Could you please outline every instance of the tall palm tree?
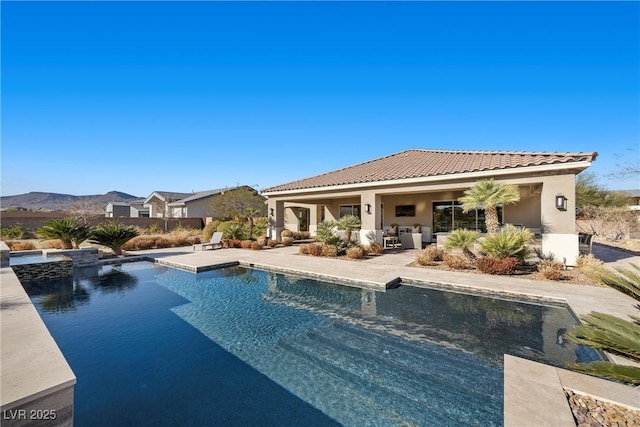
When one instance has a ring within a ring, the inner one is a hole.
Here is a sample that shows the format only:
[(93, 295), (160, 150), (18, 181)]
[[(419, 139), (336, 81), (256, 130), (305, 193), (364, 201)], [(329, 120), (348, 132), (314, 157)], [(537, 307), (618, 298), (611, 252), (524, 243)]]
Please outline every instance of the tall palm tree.
[(91, 233), (91, 229), (84, 220), (76, 217), (69, 217), (67, 218), (47, 220), (37, 231), (38, 234), (47, 239), (58, 239), (62, 241), (64, 249), (77, 249), (81, 243), (88, 239)]
[(486, 225), (488, 234), (494, 234), (498, 232), (499, 228), (499, 223), (497, 211), (497, 206), (511, 204), (520, 200), (520, 198), (517, 186), (510, 184), (498, 183), (491, 179), (478, 181), (472, 188), (465, 191), (463, 196), (458, 199), (462, 204), (462, 208), (465, 213), (472, 211), (480, 207), (484, 208), (485, 212)]

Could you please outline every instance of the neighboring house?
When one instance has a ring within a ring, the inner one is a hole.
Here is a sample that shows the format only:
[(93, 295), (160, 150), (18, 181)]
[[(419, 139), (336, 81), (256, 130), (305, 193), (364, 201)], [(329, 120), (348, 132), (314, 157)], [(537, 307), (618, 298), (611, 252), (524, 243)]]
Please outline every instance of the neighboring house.
[(568, 265), (574, 265), (578, 254), (578, 237), (575, 230), (575, 175), (588, 168), (598, 155), (594, 152), (560, 153), (556, 152), (464, 151), (413, 149), (315, 176), (267, 188), (261, 193), (268, 198), (270, 234), (278, 239), (284, 227), (293, 230), (307, 228), (313, 234), (318, 223), (325, 220), (338, 219), (346, 214), (355, 214), (363, 220), (359, 239), (365, 243), (376, 241), (381, 243), (391, 224), (399, 224), (400, 231), (415, 232), (414, 225), (420, 225), (422, 242), (431, 242), (438, 233), (445, 233), (458, 228), (485, 230), (483, 209), (464, 214), (457, 199), (480, 179), (493, 178), (497, 181), (518, 185), (520, 195), (520, 202), (499, 209), (501, 222), (522, 225), (542, 235), (542, 248), (544, 253), (552, 253), (560, 260), (564, 259)]
[(149, 217), (149, 209), (144, 206), (144, 199), (140, 199), (128, 202), (110, 202), (106, 205), (105, 212), (105, 217), (112, 218), (120, 218), (127, 217), (138, 218)]
[(622, 193), (629, 197), (629, 206), (631, 210), (635, 210), (640, 211), (640, 190), (621, 190), (620, 193)]
[(205, 218), (213, 215), (210, 211), (210, 205), (213, 198), (226, 192), (245, 187), (255, 191), (250, 187), (240, 186), (189, 193), (184, 193), (160, 191), (155, 191), (145, 199), (137, 200), (133, 202), (110, 202), (106, 207), (104, 216), (113, 218), (122, 217), (179, 218)]

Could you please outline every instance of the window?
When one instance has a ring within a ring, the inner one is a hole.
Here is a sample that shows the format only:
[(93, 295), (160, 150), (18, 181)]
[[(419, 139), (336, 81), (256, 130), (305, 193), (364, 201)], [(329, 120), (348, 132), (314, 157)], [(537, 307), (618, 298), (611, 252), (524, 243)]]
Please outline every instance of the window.
[(345, 216), (346, 215), (354, 215), (360, 218), (361, 218), (361, 206), (359, 205), (340, 205), (339, 208), (339, 218), (341, 218)]
[[(484, 209), (478, 209), (465, 213), (462, 210), (462, 204), (457, 201), (449, 201), (445, 202), (433, 202), (433, 227), (434, 233), (441, 232), (447, 232), (458, 229), (463, 229), (478, 230), (482, 232), (486, 232), (485, 215)], [(498, 220), (502, 223), (502, 206), (497, 206), (498, 216)]]

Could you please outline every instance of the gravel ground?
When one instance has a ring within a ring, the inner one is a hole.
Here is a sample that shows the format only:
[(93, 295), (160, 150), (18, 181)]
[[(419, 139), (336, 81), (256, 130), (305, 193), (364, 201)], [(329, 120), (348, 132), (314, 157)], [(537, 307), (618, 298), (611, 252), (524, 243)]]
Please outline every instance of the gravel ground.
[(600, 401), (592, 397), (575, 393), (571, 390), (565, 389), (565, 393), (572, 411), (577, 427), (598, 427), (602, 426), (621, 427), (640, 427), (640, 412), (632, 410), (622, 406), (611, 403)]

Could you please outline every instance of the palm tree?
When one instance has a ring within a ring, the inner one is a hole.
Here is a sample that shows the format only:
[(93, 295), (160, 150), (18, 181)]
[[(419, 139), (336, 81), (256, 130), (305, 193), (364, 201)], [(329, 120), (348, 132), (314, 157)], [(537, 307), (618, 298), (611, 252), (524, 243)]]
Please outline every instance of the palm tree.
[(131, 239), (138, 236), (139, 233), (135, 227), (126, 225), (116, 222), (109, 222), (98, 225), (91, 235), (89, 242), (109, 247), (113, 250), (114, 255), (122, 255), (122, 246)]
[[(640, 364), (640, 317), (630, 316), (632, 321), (621, 319), (614, 316), (595, 312), (581, 318), (583, 324), (576, 327), (566, 335), (567, 341), (605, 351), (628, 359)], [(618, 267), (611, 270), (601, 266), (584, 269), (585, 274), (601, 283), (612, 287), (633, 297), (636, 301), (640, 301), (640, 267), (636, 264), (630, 264), (633, 270)], [(636, 386), (640, 385), (640, 367), (615, 364), (607, 361), (570, 364), (571, 368), (581, 372), (631, 384)], [(635, 307), (640, 309), (640, 304)]]
[(37, 233), (43, 237), (49, 239), (58, 239), (62, 241), (64, 249), (77, 249), (81, 243), (88, 239), (92, 230), (82, 219), (75, 217), (67, 217), (69, 218), (55, 219), (47, 221), (38, 229)]
[(340, 230), (345, 230), (345, 242), (348, 246), (350, 244), (352, 231), (361, 227), (361, 222), (360, 218), (354, 215), (349, 214), (342, 217), (338, 220), (336, 224)]
[(458, 229), (450, 233), (447, 237), (447, 242), (445, 246), (447, 249), (460, 248), (465, 256), (470, 260), (475, 260), (476, 258), (475, 254), (471, 250), (480, 236), (480, 232), (479, 231), (463, 229)]
[(458, 199), (462, 204), (462, 208), (465, 213), (472, 211), (480, 207), (484, 208), (485, 212), (486, 224), (488, 234), (498, 233), (499, 223), (497, 212), (497, 206), (515, 203), (520, 200), (520, 198), (517, 186), (510, 184), (498, 183), (491, 179), (478, 181), (471, 189), (465, 191), (463, 196)]

